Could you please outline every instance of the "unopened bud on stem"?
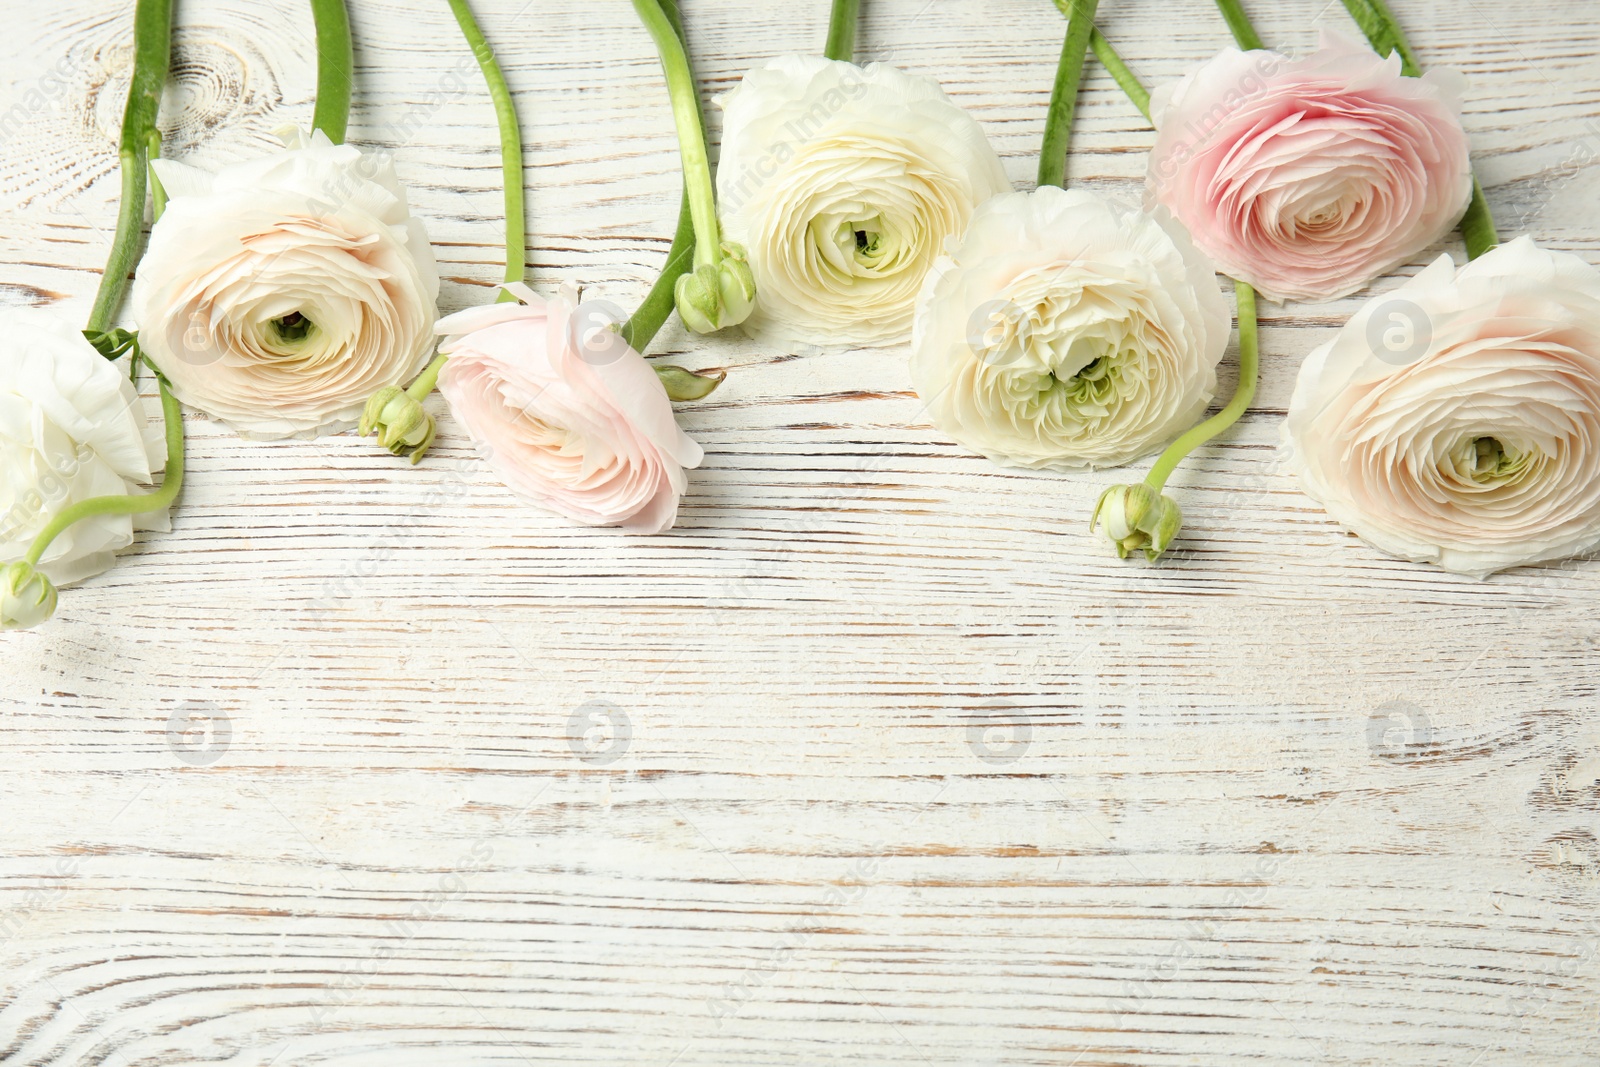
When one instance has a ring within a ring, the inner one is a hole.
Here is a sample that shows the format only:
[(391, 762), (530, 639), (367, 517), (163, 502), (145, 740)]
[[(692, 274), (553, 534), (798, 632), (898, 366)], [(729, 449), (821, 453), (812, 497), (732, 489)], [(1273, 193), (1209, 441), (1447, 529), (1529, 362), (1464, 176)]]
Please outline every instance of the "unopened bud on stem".
[(35, 627), (53, 616), (58, 600), (57, 591), (50, 579), (24, 560), (7, 565), (0, 573), (0, 630), (17, 630)]
[(1091, 517), (1091, 531), (1103, 522), (1105, 535), (1111, 540), (1120, 558), (1126, 558), (1130, 551), (1143, 550), (1148, 560), (1153, 561), (1162, 555), (1181, 528), (1182, 516), (1178, 504), (1143, 482), (1111, 486), (1101, 494)]
[(378, 391), (368, 400), (359, 427), (359, 434), (364, 437), (377, 431), (380, 445), (398, 456), (409, 456), (413, 464), (417, 463), (433, 441), (436, 430), (435, 420), (424, 409), (422, 403), (404, 390), (391, 386)]
[(706, 263), (679, 278), (675, 290), (675, 302), (680, 315), (687, 326), (696, 333), (711, 333), (745, 321), (754, 309), (756, 290), (754, 276), (747, 262), (745, 248), (735, 243), (725, 241), (722, 245), (722, 258), (716, 263)]

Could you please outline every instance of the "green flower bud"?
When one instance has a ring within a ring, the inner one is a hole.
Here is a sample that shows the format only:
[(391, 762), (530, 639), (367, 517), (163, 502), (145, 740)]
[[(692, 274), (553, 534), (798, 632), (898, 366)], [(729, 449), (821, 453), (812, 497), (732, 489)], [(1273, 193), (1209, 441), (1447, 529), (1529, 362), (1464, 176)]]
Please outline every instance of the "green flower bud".
[(1153, 561), (1165, 552), (1181, 527), (1182, 515), (1177, 504), (1145, 483), (1112, 486), (1102, 493), (1091, 517), (1091, 531), (1103, 522), (1106, 536), (1111, 540), (1120, 558), (1127, 558), (1130, 551), (1143, 550), (1148, 560)]
[(681, 276), (675, 286), (675, 303), (680, 316), (687, 327), (694, 332), (704, 334), (716, 332), (720, 327), (721, 304), (720, 273), (717, 267), (707, 264)]
[(52, 582), (32, 565), (21, 560), (7, 566), (0, 573), (0, 630), (15, 630), (32, 628), (52, 617), (58, 603), (58, 593)]
[(722, 325), (728, 326), (740, 324), (749, 317), (755, 306), (756, 286), (753, 273), (747, 262), (747, 253), (743, 246), (733, 242), (724, 242), (722, 246), (725, 257), (719, 266), (720, 289), (723, 307)]
[(722, 245), (724, 257), (717, 265), (705, 264), (679, 278), (675, 287), (675, 300), (678, 311), (686, 326), (696, 333), (710, 333), (745, 321), (754, 309), (756, 289), (753, 273), (747, 263), (745, 249), (739, 244), (729, 242)]
[(359, 434), (364, 437), (375, 431), (379, 434), (379, 444), (398, 456), (409, 456), (413, 464), (417, 463), (433, 441), (436, 431), (435, 420), (424, 409), (422, 403), (403, 390), (391, 386), (378, 391), (367, 402), (359, 427)]

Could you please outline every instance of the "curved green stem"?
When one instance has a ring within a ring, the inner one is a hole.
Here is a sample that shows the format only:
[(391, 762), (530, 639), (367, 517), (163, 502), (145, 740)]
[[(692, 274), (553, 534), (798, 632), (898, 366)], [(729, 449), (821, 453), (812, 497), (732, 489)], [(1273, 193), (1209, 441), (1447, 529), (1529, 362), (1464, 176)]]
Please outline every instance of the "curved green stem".
[(185, 471), (184, 456), (185, 439), (181, 408), (157, 370), (156, 375), (162, 403), (168, 457), (161, 487), (151, 494), (101, 496), (78, 502), (60, 511), (33, 541), (24, 559), (30, 566), (36, 566), (49, 546), (58, 535), (76, 522), (99, 515), (135, 515), (163, 509), (172, 505), (180, 492)]
[(1071, 0), (1066, 31), (1046, 121), (1038, 168), (1037, 185), (1064, 186), (1067, 151), (1075, 108), (1098, 0)]
[(637, 310), (620, 328), (621, 337), (629, 347), (642, 353), (675, 309), (675, 288), (677, 279), (689, 271), (694, 258), (695, 230), (686, 190), (681, 202), (677, 229), (661, 274)]
[(1184, 433), (1163, 452), (1145, 478), (1145, 483), (1159, 493), (1174, 470), (1193, 450), (1232, 426), (1248, 409), (1256, 390), (1259, 362), (1258, 331), (1254, 290), (1244, 282), (1235, 281), (1238, 306), (1239, 349), (1239, 382), (1234, 396), (1222, 410)]
[[(514, 102), (503, 73), (468, 5), (467, 0), (449, 0), (450, 7), (480, 66), (495, 107), (500, 135), (506, 220), (506, 259), (505, 282), (524, 282), (526, 255), (525, 183), (521, 132)], [(515, 296), (502, 290), (498, 299), (502, 302), (516, 300)]]
[(134, 18), (134, 60), (119, 147), (122, 191), (117, 225), (108, 262), (100, 282), (87, 327), (92, 331), (106, 331), (115, 318), (139, 250), (144, 218), (149, 145), (170, 65), (172, 0), (138, 0)]
[[(675, 309), (675, 288), (677, 280), (691, 269), (694, 257), (695, 235), (692, 210), (686, 181), (680, 203), (677, 227), (661, 274), (637, 310), (620, 329), (621, 336), (629, 347), (642, 353)], [(660, 5), (670, 21), (687, 54), (687, 37), (676, 0), (660, 0)], [(699, 107), (698, 95), (695, 104)]]
[(1090, 47), (1102, 64), (1146, 120), (1150, 120), (1150, 94), (1116, 51), (1109, 40), (1096, 28), (1090, 37)]
[(860, 0), (833, 0), (824, 54), (827, 59), (853, 63), (859, 16)]
[(438, 378), (448, 358), (445, 354), (438, 354), (424, 370), (404, 391), (415, 400), (422, 401), (430, 394), (436, 386)]
[(1223, 17), (1240, 48), (1247, 51), (1264, 49), (1265, 45), (1251, 23), (1239, 0), (1215, 0)]
[(720, 264), (722, 256), (711, 171), (700, 113), (699, 97), (685, 49), (672, 20), (656, 0), (633, 0), (633, 5), (657, 47), (671, 97), (684, 173), (684, 185), (689, 201), (696, 239), (694, 262), (697, 267)]
[[(1149, 104), (1150, 94), (1097, 26), (1092, 28), (1089, 44), (1090, 48), (1127, 96), (1146, 119), (1150, 119)], [(1052, 0), (1062, 15), (1071, 18), (1071, 0)]]
[[(152, 165), (149, 169), (148, 179), (151, 195), (153, 222), (158, 222), (164, 212), (168, 200), (164, 187)], [(151, 128), (147, 137), (147, 161), (152, 161), (160, 157), (162, 142), (159, 130)]]
[(1403, 37), (1399, 36), (1398, 26), (1386, 6), (1376, 0), (1343, 0), (1344, 5), (1373, 48), (1382, 57), (1397, 52), (1401, 57), (1402, 71), (1405, 75), (1415, 77), (1420, 75), (1420, 68)]
[(1459, 224), (1459, 228), (1464, 238), (1468, 259), (1475, 259), (1499, 245), (1498, 233), (1480, 181), (1474, 175), (1472, 196), (1468, 207)]
[[(1248, 409), (1255, 395), (1259, 370), (1259, 342), (1255, 292), (1247, 283), (1235, 281), (1238, 309), (1239, 341), (1239, 382), (1234, 396), (1221, 411), (1186, 431), (1161, 454), (1145, 478), (1145, 483), (1159, 494), (1172, 473), (1193, 450), (1232, 426)], [(1096, 31), (1091, 43), (1097, 56), (1108, 69), (1129, 98), (1145, 117), (1149, 118), (1149, 93), (1105, 38)], [(1065, 0), (1056, 0), (1057, 6), (1064, 8)]]
[[(1397, 52), (1401, 59), (1402, 71), (1406, 76), (1419, 77), (1421, 72), (1402, 30), (1384, 0), (1343, 0), (1345, 6), (1376, 52), (1384, 57)], [(1465, 242), (1468, 259), (1475, 259), (1497, 246), (1499, 242), (1497, 230), (1480, 181), (1474, 176), (1471, 200), (1458, 226)]]
[(354, 63), (353, 43), (345, 0), (310, 0), (315, 27), (318, 67), (313, 129), (320, 129), (336, 144), (345, 142), (350, 114)]

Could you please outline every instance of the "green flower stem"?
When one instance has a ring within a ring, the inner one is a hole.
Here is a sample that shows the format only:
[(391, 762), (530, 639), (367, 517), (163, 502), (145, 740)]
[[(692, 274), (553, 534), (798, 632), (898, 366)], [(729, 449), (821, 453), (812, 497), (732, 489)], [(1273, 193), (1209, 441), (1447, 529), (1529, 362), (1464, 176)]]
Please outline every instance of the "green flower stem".
[(1147, 120), (1151, 118), (1149, 106), (1150, 95), (1113, 47), (1110, 41), (1096, 28), (1090, 37), (1090, 46), (1096, 56), (1112, 76), (1124, 93)]
[(173, 0), (137, 0), (134, 19), (134, 61), (119, 148), (122, 191), (117, 225), (106, 270), (102, 276), (88, 324), (90, 331), (103, 332), (109, 328), (120, 306), (130, 274), (138, 256), (144, 218), (149, 145), (170, 63)]
[[(678, 278), (690, 270), (694, 261), (695, 233), (692, 208), (685, 180), (676, 230), (663, 270), (640, 306), (620, 329), (621, 336), (628, 346), (642, 353), (675, 309), (675, 289)], [(687, 39), (676, 0), (659, 0), (662, 9), (669, 19), (687, 54)], [(695, 100), (697, 109), (701, 106), (697, 94)]]
[[(1402, 71), (1406, 76), (1419, 77), (1421, 72), (1402, 30), (1384, 0), (1343, 0), (1345, 7), (1377, 53), (1384, 57), (1397, 52), (1401, 59)], [(1474, 175), (1472, 193), (1468, 207), (1459, 224), (1469, 259), (1476, 259), (1499, 244), (1497, 229), (1480, 181)]]
[[(159, 221), (166, 207), (168, 199), (163, 186), (153, 166), (150, 166), (148, 177), (151, 195), (153, 221)], [(160, 157), (162, 144), (159, 130), (153, 129), (148, 132), (147, 145), (147, 160), (152, 162)]]
[(666, 14), (658, 0), (633, 0), (633, 5), (657, 47), (670, 93), (682, 158), (685, 189), (688, 195), (696, 240), (694, 263), (696, 267), (720, 265), (722, 256), (711, 171), (701, 119), (698, 93), (685, 49), (671, 18)]
[[(1254, 398), (1259, 372), (1259, 344), (1255, 291), (1244, 282), (1234, 281), (1238, 306), (1239, 345), (1240, 351), (1238, 388), (1229, 403), (1217, 414), (1193, 427), (1171, 444), (1157, 460), (1145, 479), (1145, 483), (1159, 494), (1173, 472), (1193, 450), (1229, 428), (1245, 413)], [(1108, 41), (1096, 32), (1091, 41), (1097, 56), (1113, 75), (1131, 101), (1149, 119), (1149, 94)], [(1056, 0), (1057, 6), (1065, 9), (1064, 0)]]
[[(449, 0), (449, 4), (483, 72), (497, 115), (501, 145), (506, 224), (506, 259), (505, 280), (508, 284), (525, 281), (526, 242), (525, 185), (521, 132), (513, 98), (493, 51), (487, 43), (466, 0)], [(516, 297), (502, 289), (499, 302), (514, 301)]]
[(1499, 236), (1481, 184), (1474, 175), (1472, 196), (1468, 207), (1459, 224), (1459, 228), (1464, 238), (1468, 259), (1475, 259), (1499, 245)]
[(351, 106), (354, 55), (348, 12), (344, 0), (310, 0), (315, 27), (318, 68), (313, 128), (322, 130), (335, 144), (343, 143), (346, 136)]
[(436, 356), (418, 377), (405, 391), (412, 398), (420, 402), (430, 395), (436, 386), (441, 371), (447, 361), (448, 357), (441, 353)]
[(682, 198), (677, 228), (663, 271), (637, 310), (620, 328), (621, 337), (630, 348), (642, 353), (675, 309), (675, 289), (678, 278), (688, 272), (694, 260), (695, 232), (688, 194), (686, 189)]
[(854, 62), (856, 36), (859, 19), (860, 0), (833, 0), (824, 55), (832, 61)]
[(1385, 5), (1375, 0), (1343, 0), (1344, 5), (1373, 48), (1381, 57), (1397, 52), (1401, 57), (1403, 73), (1408, 76), (1420, 76), (1420, 68), (1403, 37), (1399, 35), (1398, 26)]
[[(1146, 119), (1150, 119), (1149, 104), (1150, 95), (1098, 27), (1092, 27), (1089, 44), (1090, 48), (1112, 76), (1119, 86)], [(1062, 15), (1071, 18), (1071, 0), (1052, 0)]]
[(1264, 49), (1265, 45), (1251, 23), (1239, 0), (1216, 0), (1223, 17), (1240, 48), (1247, 51)]
[(49, 546), (58, 535), (76, 522), (100, 515), (135, 515), (163, 509), (173, 504), (179, 493), (183, 482), (185, 437), (181, 408), (164, 379), (156, 372), (164, 418), (168, 458), (161, 487), (150, 494), (101, 496), (81, 501), (61, 510), (33, 541), (24, 559), (31, 566), (37, 566)]
[(1099, 0), (1070, 0), (1068, 22), (1046, 121), (1038, 169), (1037, 184), (1041, 187), (1047, 185), (1064, 186), (1067, 152), (1075, 106)]
[(1239, 382), (1233, 398), (1220, 412), (1185, 432), (1162, 453), (1144, 480), (1146, 484), (1159, 493), (1174, 470), (1192, 451), (1232, 426), (1247, 410), (1255, 395), (1259, 365), (1258, 331), (1254, 290), (1244, 282), (1236, 281), (1239, 337)]

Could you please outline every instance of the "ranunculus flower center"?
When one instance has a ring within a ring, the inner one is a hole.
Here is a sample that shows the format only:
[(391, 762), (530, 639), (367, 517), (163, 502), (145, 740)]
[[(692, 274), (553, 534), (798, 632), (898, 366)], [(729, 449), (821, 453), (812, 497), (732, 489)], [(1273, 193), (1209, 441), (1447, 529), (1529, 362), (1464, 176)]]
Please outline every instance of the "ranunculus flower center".
[(280, 342), (290, 345), (295, 345), (305, 341), (315, 328), (315, 323), (297, 311), (270, 321)]

